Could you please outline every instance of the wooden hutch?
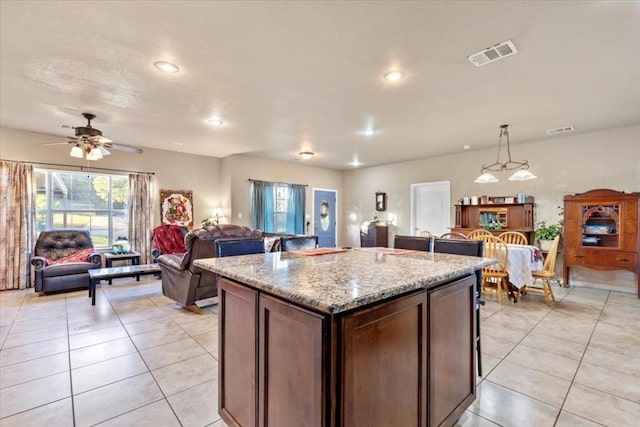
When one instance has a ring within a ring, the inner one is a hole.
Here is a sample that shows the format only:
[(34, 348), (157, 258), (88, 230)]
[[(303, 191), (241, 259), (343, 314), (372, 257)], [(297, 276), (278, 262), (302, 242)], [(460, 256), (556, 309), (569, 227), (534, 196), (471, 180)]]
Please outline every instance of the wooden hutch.
[(500, 224), (500, 229), (489, 229), (493, 234), (498, 235), (506, 231), (517, 231), (526, 235), (531, 245), (533, 242), (534, 220), (534, 202), (533, 197), (527, 197), (525, 203), (505, 203), (505, 201), (512, 200), (516, 198), (500, 197), (487, 197), (486, 203), (472, 204), (455, 204), (455, 225), (450, 231), (465, 234), (475, 229), (486, 228), (491, 225)]
[(363, 224), (361, 227), (360, 236), (361, 247), (388, 247), (388, 225), (386, 222), (376, 221), (372, 221)]
[(637, 273), (638, 296), (640, 299), (640, 229), (638, 225), (639, 217), (638, 207), (640, 199), (640, 192), (627, 193), (606, 189), (596, 189), (583, 193), (564, 197), (564, 240), (563, 244), (564, 278), (565, 287), (569, 285), (570, 267), (577, 265), (598, 270), (626, 270)]

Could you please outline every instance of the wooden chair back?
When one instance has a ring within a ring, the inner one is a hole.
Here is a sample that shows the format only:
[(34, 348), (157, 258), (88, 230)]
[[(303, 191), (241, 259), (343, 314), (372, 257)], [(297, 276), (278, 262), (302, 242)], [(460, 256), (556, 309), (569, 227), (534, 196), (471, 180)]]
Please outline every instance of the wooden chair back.
[(488, 266), (483, 269), (483, 275), (485, 272), (490, 274), (499, 273), (506, 273), (506, 268), (508, 260), (508, 245), (501, 239), (492, 235), (486, 235), (478, 239), (483, 241), (483, 256), (487, 258), (492, 258), (498, 260), (499, 263)]
[(506, 242), (504, 243), (511, 244), (524, 245), (528, 245), (528, 241), (527, 236), (522, 233), (514, 231), (502, 232), (501, 234), (497, 236)]
[(483, 229), (475, 229), (477, 230), (473, 230), (468, 233), (467, 234), (467, 239), (472, 240), (482, 240), (481, 237), (484, 236), (493, 236), (493, 234), (487, 230)]
[(468, 240), (467, 236), (461, 233), (451, 232), (447, 232), (449, 233), (445, 233), (440, 236), (440, 239), (451, 239), (464, 240)]
[(420, 237), (433, 237), (433, 235), (430, 231), (426, 230), (424, 230), (419, 233)]

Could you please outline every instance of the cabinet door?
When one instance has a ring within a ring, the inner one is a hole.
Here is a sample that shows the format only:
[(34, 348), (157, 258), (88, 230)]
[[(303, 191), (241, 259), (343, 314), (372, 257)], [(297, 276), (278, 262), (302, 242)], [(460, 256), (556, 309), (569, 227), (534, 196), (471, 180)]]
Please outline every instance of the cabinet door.
[(426, 299), (426, 292), (422, 292), (374, 306), (344, 317), (341, 328), (343, 342), (341, 391), (342, 401), (341, 415), (342, 420), (337, 424), (347, 426), (426, 426), (426, 318), (427, 314)]
[(475, 276), (471, 276), (428, 292), (429, 315), (428, 320), (429, 376), (429, 426), (453, 425), (461, 414), (475, 398), (475, 345), (474, 312), (475, 308), (474, 287)]
[(259, 426), (283, 427), (322, 426), (326, 424), (326, 393), (328, 381), (326, 374), (327, 359), (323, 339), (326, 323), (326, 317), (292, 305), (277, 299), (260, 294), (259, 307), (259, 347), (260, 351), (259, 358)]
[(219, 307), (220, 311), (219, 340), (219, 382), (220, 386), (219, 395), (219, 411), (227, 423), (245, 426), (257, 426), (257, 346), (257, 313), (258, 293), (221, 277), (219, 285)]

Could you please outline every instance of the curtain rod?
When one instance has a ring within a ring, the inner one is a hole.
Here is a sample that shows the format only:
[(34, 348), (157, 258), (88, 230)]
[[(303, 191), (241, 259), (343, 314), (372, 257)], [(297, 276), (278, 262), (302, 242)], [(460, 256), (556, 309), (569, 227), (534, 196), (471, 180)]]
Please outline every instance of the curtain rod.
[(273, 184), (277, 184), (296, 185), (304, 185), (302, 186), (308, 187), (308, 185), (306, 184), (298, 184), (282, 182), (278, 182), (268, 181), (253, 179), (249, 178), (248, 181), (251, 182), (255, 181), (268, 182)]
[(93, 170), (97, 170), (117, 172), (136, 173), (141, 174), (156, 175), (152, 172), (137, 171), (114, 169), (97, 167), (93, 167), (73, 165), (59, 164), (54, 163), (36, 162), (19, 161), (6, 159), (0, 159), (0, 160), (5, 161), (10, 161), (20, 163), (24, 163), (38, 165), (64, 167), (78, 168), (82, 171), (86, 170), (88, 171)]

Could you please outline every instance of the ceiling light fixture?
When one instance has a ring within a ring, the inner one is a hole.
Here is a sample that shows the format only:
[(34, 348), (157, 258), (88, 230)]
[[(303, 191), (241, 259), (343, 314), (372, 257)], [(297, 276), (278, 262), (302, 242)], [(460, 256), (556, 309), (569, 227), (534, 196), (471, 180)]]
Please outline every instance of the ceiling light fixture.
[(390, 71), (385, 74), (384, 73), (384, 78), (389, 81), (396, 81), (400, 80), (404, 77), (404, 73), (402, 71), (394, 70), (395, 71)]
[[(512, 161), (510, 153), (510, 143), (509, 139), (508, 124), (500, 125), (500, 130), (497, 159), (495, 163), (488, 165), (482, 165), (481, 174), (474, 182), (479, 183), (488, 183), (497, 182), (498, 180), (491, 172), (503, 172), (519, 169), (508, 179), (512, 181), (521, 181), (535, 179), (535, 175), (528, 171), (529, 167), (528, 161), (518, 162)], [(503, 136), (505, 136), (506, 140), (508, 160), (505, 162), (500, 162), (500, 154)]]
[(84, 157), (88, 160), (99, 160), (106, 156), (112, 154), (105, 147), (100, 144), (87, 140), (85, 141), (80, 141), (72, 147), (69, 156), (77, 158), (82, 158)]
[(299, 153), (300, 158), (304, 160), (307, 160), (312, 158), (314, 154), (313, 152), (305, 151)]
[(101, 152), (98, 147), (93, 147), (88, 153), (87, 151), (86, 158), (88, 160), (100, 160), (103, 156)]
[(363, 130), (361, 133), (366, 136), (372, 136), (377, 132), (374, 129), (370, 128)]
[(212, 118), (207, 121), (207, 123), (213, 126), (220, 126), (224, 123), (223, 122), (221, 119), (217, 118)]
[(164, 61), (158, 61), (154, 63), (154, 65), (158, 70), (168, 73), (175, 73), (179, 71), (179, 68), (175, 64)]
[(82, 158), (84, 157), (84, 152), (80, 145), (74, 145), (71, 150), (70, 155), (71, 157)]

